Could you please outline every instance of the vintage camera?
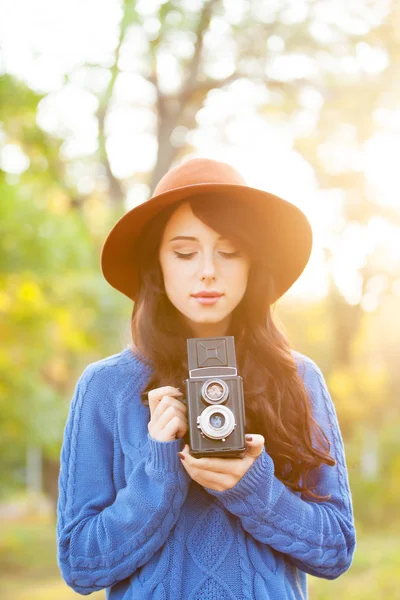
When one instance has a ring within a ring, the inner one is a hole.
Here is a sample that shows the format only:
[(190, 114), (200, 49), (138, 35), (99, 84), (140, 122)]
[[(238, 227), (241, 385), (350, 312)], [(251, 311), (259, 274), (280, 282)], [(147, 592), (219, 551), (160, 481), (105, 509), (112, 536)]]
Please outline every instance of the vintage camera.
[(188, 409), (188, 426), (190, 453), (196, 457), (231, 457), (242, 458), (245, 451), (245, 408), (242, 376), (237, 375), (237, 370), (234, 339), (233, 335), (213, 338), (187, 338), (187, 343), (189, 378), (185, 380), (186, 390), (186, 402)]

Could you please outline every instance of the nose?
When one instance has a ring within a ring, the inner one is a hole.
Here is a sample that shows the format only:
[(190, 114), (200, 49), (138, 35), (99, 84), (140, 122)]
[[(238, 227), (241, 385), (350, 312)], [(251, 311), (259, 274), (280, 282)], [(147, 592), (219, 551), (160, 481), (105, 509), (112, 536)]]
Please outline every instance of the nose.
[(202, 261), (200, 275), (201, 273), (201, 281), (211, 281), (216, 279), (216, 269), (212, 252), (210, 253), (204, 253), (203, 259)]

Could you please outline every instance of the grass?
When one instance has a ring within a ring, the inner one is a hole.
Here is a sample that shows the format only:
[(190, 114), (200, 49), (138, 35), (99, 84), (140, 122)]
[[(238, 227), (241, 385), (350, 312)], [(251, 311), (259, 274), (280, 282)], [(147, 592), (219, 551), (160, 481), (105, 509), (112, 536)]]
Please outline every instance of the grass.
[(400, 536), (398, 531), (393, 530), (389, 532), (371, 532), (357, 533), (357, 546), (352, 565), (348, 571), (336, 580), (329, 581), (308, 576), (308, 583), (310, 600), (331, 600), (339, 598), (343, 600), (400, 600), (399, 574), (400, 570)]
[[(54, 521), (48, 517), (27, 516), (14, 521), (0, 523), (0, 600), (75, 600), (82, 597), (67, 586), (61, 577), (56, 560), (56, 541)], [(105, 600), (105, 591), (89, 595), (92, 600)]]
[[(64, 583), (60, 575), (56, 561), (56, 542), (54, 521), (48, 517), (27, 516), (14, 521), (1, 521), (0, 526), (0, 600), (72, 600), (82, 598)], [(353, 563), (349, 571), (336, 580), (331, 581), (308, 576), (309, 600), (381, 600), (400, 600), (400, 587), (398, 581), (400, 570), (400, 536), (398, 531), (382, 532), (361, 532), (357, 529), (357, 547)], [(92, 600), (105, 600), (105, 591), (89, 595)]]

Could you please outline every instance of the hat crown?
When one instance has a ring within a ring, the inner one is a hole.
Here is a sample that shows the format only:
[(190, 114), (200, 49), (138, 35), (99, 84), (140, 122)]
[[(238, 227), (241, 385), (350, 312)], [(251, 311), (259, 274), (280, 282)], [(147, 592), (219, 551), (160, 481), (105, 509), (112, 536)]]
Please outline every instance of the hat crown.
[(225, 184), (246, 185), (244, 178), (229, 164), (211, 159), (195, 158), (186, 161), (169, 170), (159, 181), (154, 191), (153, 196), (161, 194), (171, 190), (190, 185), (206, 184), (208, 183), (213, 184), (218, 183)]

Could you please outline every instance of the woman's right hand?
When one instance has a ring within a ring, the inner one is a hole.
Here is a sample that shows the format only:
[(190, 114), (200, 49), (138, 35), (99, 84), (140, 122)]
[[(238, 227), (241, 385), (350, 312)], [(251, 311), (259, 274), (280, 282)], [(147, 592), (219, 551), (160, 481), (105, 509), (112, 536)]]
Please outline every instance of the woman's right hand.
[(148, 396), (149, 406), (151, 414), (151, 418), (148, 424), (148, 431), (152, 438), (159, 441), (171, 441), (177, 438), (183, 438), (188, 429), (187, 414), (187, 406), (176, 398), (184, 395), (177, 388), (170, 386), (164, 386), (149, 391)]

